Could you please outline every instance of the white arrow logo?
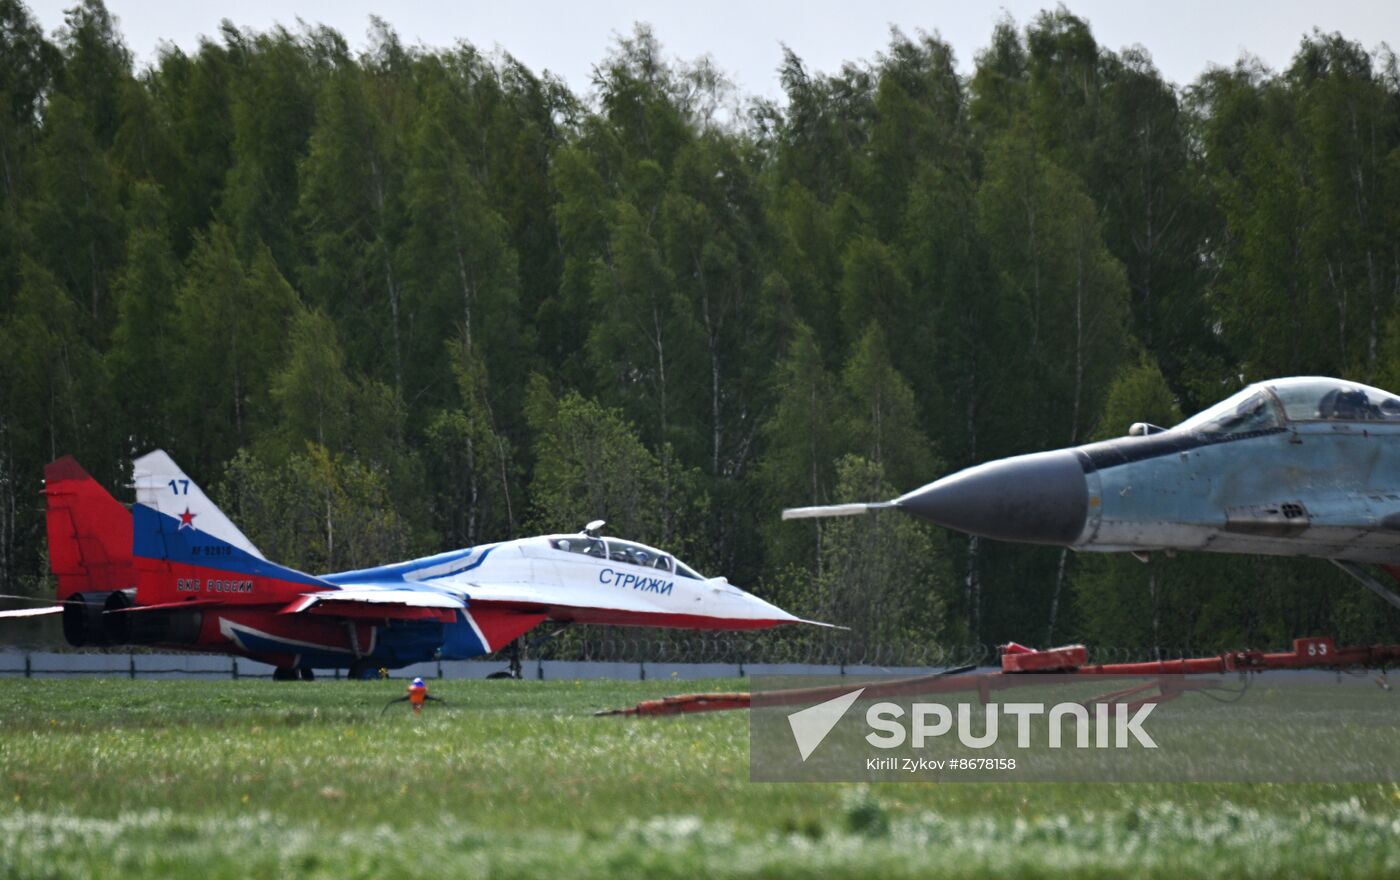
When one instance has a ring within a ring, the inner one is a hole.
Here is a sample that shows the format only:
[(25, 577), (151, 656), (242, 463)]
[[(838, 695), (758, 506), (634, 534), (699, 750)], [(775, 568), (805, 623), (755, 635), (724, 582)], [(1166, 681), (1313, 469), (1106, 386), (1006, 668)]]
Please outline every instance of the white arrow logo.
[(865, 688), (861, 688), (833, 699), (788, 715), (788, 720), (801, 757), (804, 762), (829, 734), (834, 727), (863, 692)]

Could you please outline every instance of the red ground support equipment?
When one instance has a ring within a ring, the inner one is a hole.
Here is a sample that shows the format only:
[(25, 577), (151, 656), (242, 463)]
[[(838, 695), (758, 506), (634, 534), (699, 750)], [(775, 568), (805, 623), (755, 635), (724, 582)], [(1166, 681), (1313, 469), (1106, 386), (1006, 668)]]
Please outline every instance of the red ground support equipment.
[[(1082, 644), (1037, 651), (1012, 642), (1002, 648), (1001, 671), (974, 673), (968, 668), (876, 683), (867, 687), (867, 696), (920, 694), (977, 691), (985, 703), (993, 691), (1032, 684), (1036, 673), (1053, 673), (1092, 677), (1131, 677), (1217, 675), (1230, 672), (1249, 673), (1293, 669), (1387, 668), (1400, 662), (1400, 644), (1338, 647), (1329, 636), (1295, 639), (1292, 651), (1271, 653), (1254, 650), (1227, 652), (1216, 656), (1130, 663), (1087, 665), (1087, 650)], [(596, 715), (652, 716), (751, 708), (752, 699), (749, 693), (695, 693), (645, 701), (629, 707), (600, 711)], [(1126, 689), (1103, 695), (1090, 702), (1115, 702), (1127, 697), (1139, 697), (1130, 706), (1171, 700), (1189, 691), (1218, 687), (1218, 680), (1162, 679), (1156, 682), (1140, 682)], [(819, 701), (847, 693), (849, 686), (837, 685), (760, 693), (762, 705), (784, 705)]]
[(639, 702), (634, 706), (600, 711), (594, 714), (598, 716), (623, 715), (669, 715), (696, 712), (750, 708), (750, 694), (745, 692), (733, 692), (731, 693), (686, 694)]
[(1087, 649), (1081, 645), (1067, 646), (1039, 651), (1028, 649), (1013, 642), (1003, 648), (1001, 659), (1002, 671), (1008, 673), (1062, 673), (1076, 670), (1087, 662)]

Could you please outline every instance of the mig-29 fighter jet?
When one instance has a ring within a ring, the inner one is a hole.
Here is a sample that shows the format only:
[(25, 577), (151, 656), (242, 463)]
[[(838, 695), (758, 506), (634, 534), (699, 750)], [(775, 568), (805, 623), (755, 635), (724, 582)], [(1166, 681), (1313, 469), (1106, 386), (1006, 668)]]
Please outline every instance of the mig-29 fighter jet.
[(1331, 378), (1293, 377), (1256, 383), (1170, 429), (1136, 423), (1124, 438), (991, 461), (950, 475), (889, 501), (784, 510), (783, 519), (851, 515), (889, 507), (967, 534), (999, 540), (1065, 546), (1078, 551), (1130, 552), (1142, 558), (1154, 551), (1194, 551), (1314, 557), (1329, 559), (1398, 608), (1400, 598), (1360, 566), (1375, 563), (1400, 580), (1400, 397), (1373, 387)]
[(706, 578), (669, 553), (642, 544), (600, 535), (601, 521), (592, 522), (582, 533), (540, 536), (483, 545), (368, 569), (313, 575), (270, 562), (164, 451), (154, 451), (132, 463), (136, 502), (128, 511), (68, 456), (44, 469), (50, 565), (57, 578), (59, 605), (0, 614), (8, 617), (61, 612), (65, 636), (72, 645), (151, 645), (247, 657), (276, 666), (278, 679), (310, 678), (314, 669), (345, 668), (353, 678), (432, 659), (464, 659), (496, 652), (544, 621), (725, 630), (753, 629), (806, 622), (718, 578)]

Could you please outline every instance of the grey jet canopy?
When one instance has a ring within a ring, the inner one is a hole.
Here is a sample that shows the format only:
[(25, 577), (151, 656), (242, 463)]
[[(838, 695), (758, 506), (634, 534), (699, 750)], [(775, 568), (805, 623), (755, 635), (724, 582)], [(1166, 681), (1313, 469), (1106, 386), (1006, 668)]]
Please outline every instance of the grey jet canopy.
[(1400, 422), (1400, 398), (1386, 391), (1358, 383), (1323, 377), (1298, 377), (1254, 384), (1175, 426), (1172, 431), (1213, 435), (1234, 434), (1277, 428), (1288, 422), (1374, 422), (1379, 421)]

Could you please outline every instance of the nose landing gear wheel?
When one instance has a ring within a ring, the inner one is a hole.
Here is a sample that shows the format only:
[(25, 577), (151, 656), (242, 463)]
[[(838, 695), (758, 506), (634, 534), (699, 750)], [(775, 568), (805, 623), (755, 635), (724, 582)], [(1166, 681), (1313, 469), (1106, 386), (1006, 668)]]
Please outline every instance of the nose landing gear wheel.
[(292, 667), (278, 667), (274, 670), (273, 677), (273, 681), (294, 681), (298, 680), (298, 673), (296, 669)]

